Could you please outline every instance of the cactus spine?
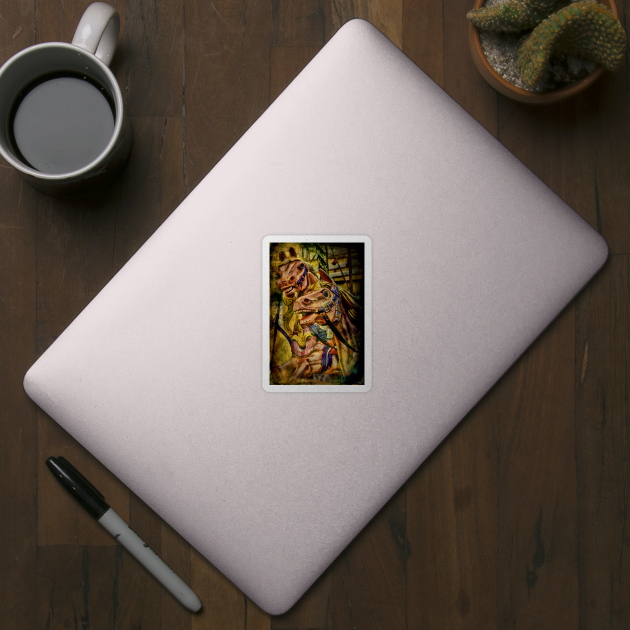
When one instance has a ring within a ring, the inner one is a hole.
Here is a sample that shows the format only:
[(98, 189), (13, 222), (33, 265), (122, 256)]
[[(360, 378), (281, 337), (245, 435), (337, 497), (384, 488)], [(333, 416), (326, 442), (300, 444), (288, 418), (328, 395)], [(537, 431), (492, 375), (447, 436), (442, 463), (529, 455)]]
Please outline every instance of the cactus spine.
[(585, 0), (568, 5), (541, 22), (532, 32), (520, 47), (517, 59), (517, 68), (523, 79), (528, 85), (533, 85), (543, 78), (553, 53), (564, 53), (598, 63), (610, 70), (616, 69), (622, 61), (625, 51), (627, 39), (624, 31), (614, 14), (607, 8), (597, 3)]
[(508, 0), (502, 3), (468, 11), (467, 18), (480, 29), (491, 31), (514, 33), (534, 28), (549, 15), (566, 4), (568, 0)]

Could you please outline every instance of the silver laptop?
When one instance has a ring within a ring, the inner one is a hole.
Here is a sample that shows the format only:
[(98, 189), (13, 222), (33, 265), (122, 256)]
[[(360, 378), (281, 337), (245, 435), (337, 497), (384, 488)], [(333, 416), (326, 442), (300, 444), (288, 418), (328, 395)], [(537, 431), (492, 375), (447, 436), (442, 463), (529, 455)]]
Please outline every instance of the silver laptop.
[(28, 395), (264, 610), (276, 615), (288, 610), (465, 415), (603, 265), (608, 253), (606, 241), (371, 25), (357, 19), (345, 25), (160, 228), (30, 369), (24, 383)]

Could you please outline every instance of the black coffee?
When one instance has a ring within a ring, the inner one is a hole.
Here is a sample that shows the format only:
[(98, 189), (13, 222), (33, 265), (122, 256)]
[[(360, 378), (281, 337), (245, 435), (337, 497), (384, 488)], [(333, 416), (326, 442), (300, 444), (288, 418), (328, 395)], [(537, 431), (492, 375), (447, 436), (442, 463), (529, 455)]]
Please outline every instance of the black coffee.
[(11, 129), (16, 152), (21, 159), (35, 169), (44, 173), (57, 174), (72, 172), (84, 167), (98, 157), (106, 147), (112, 137), (114, 129), (114, 109), (111, 97), (105, 88), (79, 75), (67, 74), (43, 77), (28, 85), (19, 96), (14, 106)]

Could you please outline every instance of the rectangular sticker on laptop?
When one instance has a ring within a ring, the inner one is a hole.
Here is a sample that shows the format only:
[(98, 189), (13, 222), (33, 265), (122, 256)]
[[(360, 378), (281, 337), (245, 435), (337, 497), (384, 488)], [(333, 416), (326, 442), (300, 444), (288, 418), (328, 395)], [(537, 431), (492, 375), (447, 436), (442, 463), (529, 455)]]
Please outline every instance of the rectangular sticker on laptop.
[(276, 235), (263, 239), (263, 303), (262, 308), (263, 330), (263, 388), (270, 392), (366, 392), (371, 386), (371, 239), (366, 236), (332, 236)]

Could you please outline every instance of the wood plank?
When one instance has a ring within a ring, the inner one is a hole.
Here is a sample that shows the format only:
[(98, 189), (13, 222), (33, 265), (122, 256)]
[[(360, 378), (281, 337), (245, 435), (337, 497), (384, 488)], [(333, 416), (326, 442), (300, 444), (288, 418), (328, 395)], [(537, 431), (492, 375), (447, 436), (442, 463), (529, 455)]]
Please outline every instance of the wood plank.
[(231, 0), (221, 0), (211, 3), (198, 2), (185, 7), (185, 123), (186, 191), (191, 191), (269, 105), (269, 48), (271, 41), (271, 13), (268, 2), (257, 0), (237, 4)]
[(576, 306), (576, 416), (579, 558), (579, 617), (581, 629), (630, 627), (630, 568), (626, 559), (630, 550), (630, 529), (626, 526), (630, 499), (630, 436), (628, 432), (630, 376), (628, 361), (630, 354), (630, 261), (628, 256), (613, 255), (598, 276), (580, 296)]
[(399, 630), (405, 629), (407, 620), (406, 569), (410, 548), (406, 532), (406, 488), (403, 487), (342, 553), (332, 566), (332, 626), (336, 630), (351, 630), (355, 628)]
[(245, 597), (246, 617), (245, 630), (271, 630), (271, 619), (269, 615), (261, 609), (253, 602), (249, 598)]
[[(2, 514), (0, 518), (0, 592), (0, 617), (7, 626), (17, 630), (28, 630), (36, 626), (33, 585), (36, 580), (36, 546), (37, 524), (36, 498), (37, 488), (36, 408), (25, 395), (21, 384), (24, 374), (36, 358), (35, 328), (36, 280), (36, 192), (24, 182), (16, 171), (0, 157), (0, 289), (0, 444), (4, 445), (2, 461), (0, 465), (0, 494)], [(3, 4), (0, 13), (0, 65), (25, 46), (34, 44), (36, 39), (33, 3), (25, 0)]]
[(178, 207), (185, 197), (184, 180), (184, 156), (183, 121), (181, 117), (164, 119), (159, 154), (159, 205), (159, 215), (157, 219), (160, 225)]
[(445, 90), (493, 135), (497, 136), (497, 105), (498, 93), (488, 85), (478, 72), (472, 60), (468, 45), (468, 23), (465, 16), (472, 4), (470, 0), (444, 0), (443, 5), (443, 65), (444, 79), (443, 86)]
[(38, 228), (37, 248), (38, 252), (37, 340), (39, 353), (44, 352), (50, 345), (102, 288), (112, 275), (112, 245), (114, 237), (116, 209), (121, 189), (121, 183), (119, 179), (106, 191), (71, 200), (61, 200), (40, 195), (37, 202)]
[(272, 0), (272, 36), (271, 45), (285, 47), (305, 47), (322, 46), (330, 38), (331, 16), (331, 4), (329, 0)]
[(496, 618), (496, 584), (498, 469), (498, 425), (500, 390), (498, 385), (478, 404), (411, 478), (407, 485), (407, 531), (411, 552), (407, 567), (408, 630), (419, 630), (425, 628), (476, 628), (493, 627), (489, 621)]
[[(628, 175), (630, 164), (627, 148), (630, 143), (630, 118), (627, 113), (630, 100), (630, 65), (627, 61), (615, 72), (608, 72), (590, 89), (581, 98), (588, 103), (579, 125), (574, 126), (574, 130), (584, 136), (583, 127), (589, 133), (582, 146), (582, 153), (587, 152), (593, 165), (590, 181), (594, 190), (595, 200), (590, 206), (590, 213), (587, 218), (603, 235), (613, 253), (630, 254), (630, 213), (626, 212), (630, 204), (630, 179)], [(622, 0), (617, 5), (620, 21), (628, 34), (628, 17), (630, 13), (630, 1)], [(575, 162), (569, 162), (567, 166), (573, 168)], [(572, 179), (576, 183), (580, 180), (576, 177)]]
[(444, 88), (444, 79), (443, 36), (444, 32), (443, 17), (443, 4), (441, 0), (403, 0), (403, 11), (402, 50), (409, 57), (440, 86)]
[[(590, 205), (590, 214), (587, 218), (602, 234), (607, 241), (611, 252), (621, 254), (630, 254), (630, 214), (627, 210), (630, 206), (630, 160), (626, 149), (630, 144), (630, 119), (627, 105), (630, 101), (630, 65), (626, 62), (618, 72), (606, 74), (588, 94), (594, 105), (579, 127), (574, 128), (574, 132), (585, 135), (580, 127), (585, 127), (588, 133), (582, 146), (582, 153), (587, 152), (594, 167), (590, 178), (593, 184), (595, 199)], [(630, 2), (618, 3), (626, 8), (626, 17), (630, 12)], [(575, 162), (566, 163), (568, 168), (575, 168)], [(576, 183), (580, 180), (576, 177), (572, 179)]]
[(330, 568), (319, 578), (287, 613), (271, 617), (271, 626), (272, 630), (332, 629), (332, 607), (331, 607), (333, 572)]
[(43, 547), (38, 550), (38, 571), (36, 585), (37, 598), (34, 607), (37, 617), (37, 623), (32, 627), (43, 628), (50, 630), (66, 630), (79, 627), (100, 630), (111, 630), (114, 626), (114, 619), (116, 608), (116, 547), (94, 547), (70, 545), (66, 546)]
[(498, 603), (497, 622), (500, 627), (554, 629), (561, 627), (574, 628), (578, 626), (577, 533), (575, 525), (577, 516), (575, 443), (575, 387), (574, 383), (575, 341), (574, 306), (570, 305), (507, 374), (501, 384), (499, 439), (499, 478), (497, 588)]
[(275, 100), (321, 49), (321, 47), (275, 47), (270, 49), (270, 101)]
[(192, 620), (192, 630), (247, 630), (247, 611), (250, 606), (246, 606), (246, 599), (241, 591), (193, 548), (191, 563), (191, 588), (197, 593), (203, 604), (203, 608)]
[(2, 20), (0, 20), (0, 64), (4, 64), (10, 57), (26, 47), (37, 43), (36, 35), (34, 3), (30, 0), (18, 0), (11, 2), (4, 2), (2, 6)]
[(36, 194), (4, 160), (0, 160), (0, 291), (0, 399), (0, 444), (4, 445), (2, 461), (0, 465), (0, 495), (2, 499), (0, 522), (0, 568), (0, 585), (3, 595), (0, 599), (0, 618), (8, 622), (17, 630), (34, 628), (31, 586), (35, 578), (37, 521), (36, 499), (37, 485), (36, 407), (27, 397), (22, 386), (23, 375), (37, 358), (35, 337), (36, 287)]
[(332, 30), (333, 34), (344, 24), (351, 19), (356, 18), (366, 19), (376, 27), (396, 45), (402, 49), (403, 25), (403, 0), (332, 0)]
[[(503, 97), (499, 98), (499, 140), (517, 157), (597, 229), (595, 163), (591, 143), (592, 131), (584, 124), (591, 115), (597, 116), (594, 106), (587, 94), (568, 101), (542, 108), (515, 102)], [(527, 133), (527, 142), (523, 142), (523, 133)]]
[(128, 44), (125, 51), (127, 76), (127, 101), (129, 116), (181, 116), (183, 107), (183, 0), (141, 0), (128, 3), (126, 10), (126, 35)]

